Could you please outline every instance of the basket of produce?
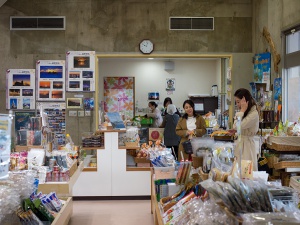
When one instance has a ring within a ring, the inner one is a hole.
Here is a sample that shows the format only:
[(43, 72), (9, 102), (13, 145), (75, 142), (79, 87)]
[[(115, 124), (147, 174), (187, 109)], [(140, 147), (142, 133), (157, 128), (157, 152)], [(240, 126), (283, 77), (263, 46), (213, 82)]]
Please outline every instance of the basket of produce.
[(267, 163), (269, 168), (274, 168), (274, 164), (277, 163), (278, 163), (279, 158), (277, 157), (278, 156), (273, 154), (269, 155), (270, 154), (266, 155), (265, 156), (268, 162)]

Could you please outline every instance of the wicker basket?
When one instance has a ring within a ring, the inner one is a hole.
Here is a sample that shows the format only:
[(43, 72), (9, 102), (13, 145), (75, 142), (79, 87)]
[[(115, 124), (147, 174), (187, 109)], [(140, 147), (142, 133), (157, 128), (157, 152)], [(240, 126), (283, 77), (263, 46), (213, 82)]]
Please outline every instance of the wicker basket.
[(269, 168), (274, 168), (274, 164), (277, 163), (278, 163), (279, 158), (278, 157), (274, 155), (270, 155), (269, 157), (266, 157), (268, 161), (268, 163), (267, 163)]
[(202, 167), (203, 163), (203, 157), (199, 157), (192, 155), (192, 164), (194, 168)]
[(282, 161), (274, 164), (274, 167), (277, 171), (278, 169), (293, 168), (299, 168), (300, 166), (300, 161)]
[(202, 167), (199, 168), (199, 173), (201, 178), (203, 181), (208, 179), (209, 174), (208, 173), (204, 173), (202, 169)]

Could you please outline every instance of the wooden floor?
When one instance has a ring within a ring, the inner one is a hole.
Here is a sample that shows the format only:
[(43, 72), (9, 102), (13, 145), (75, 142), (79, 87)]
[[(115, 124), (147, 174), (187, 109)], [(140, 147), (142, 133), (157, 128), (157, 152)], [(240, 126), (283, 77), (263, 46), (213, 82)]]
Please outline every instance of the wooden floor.
[(151, 204), (150, 200), (110, 200), (108, 201), (73, 201), (73, 214), (69, 223), (69, 225), (132, 225), (153, 225), (154, 221), (151, 212)]

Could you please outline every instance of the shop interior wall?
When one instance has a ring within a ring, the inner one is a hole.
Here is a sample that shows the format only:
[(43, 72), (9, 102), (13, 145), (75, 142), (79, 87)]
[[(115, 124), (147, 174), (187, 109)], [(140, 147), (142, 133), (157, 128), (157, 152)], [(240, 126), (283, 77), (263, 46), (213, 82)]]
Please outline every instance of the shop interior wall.
[[(171, 59), (170, 61), (174, 62), (174, 70), (168, 71), (165, 70), (165, 62), (170, 60), (155, 59), (151, 60), (145, 59), (103, 59), (99, 58), (99, 87), (100, 101), (104, 100), (103, 97), (103, 77), (119, 76), (120, 77), (135, 77), (135, 102), (139, 108), (148, 108), (148, 92), (160, 92), (160, 98), (158, 102), (159, 108), (163, 108), (163, 100), (167, 97), (171, 97), (174, 103), (178, 108), (183, 109), (182, 105), (185, 100), (188, 99), (188, 95), (194, 94), (201, 95), (210, 95), (211, 86), (216, 84), (220, 87), (221, 78), (220, 67), (220, 59)], [(169, 94), (166, 90), (166, 78), (175, 78), (175, 91)]]
[[(300, 23), (300, 2), (297, 0), (253, 0), (253, 24), (252, 22), (253, 32), (252, 40), (253, 46), (253, 54), (261, 53), (267, 50), (271, 51), (270, 46), (266, 40), (262, 35), (263, 27), (266, 27), (270, 33), (272, 39), (277, 52), (281, 55), (281, 59), (283, 59), (282, 44), (281, 31), (287, 28)], [(274, 73), (273, 61), (273, 57), (272, 55), (271, 72), (271, 84), (277, 76), (277, 75), (282, 76), (283, 60), (279, 63), (279, 74)]]
[[(10, 68), (15, 69), (34, 69), (36, 60), (52, 59), (51, 60), (65, 59), (65, 51), (89, 51), (93, 50), (99, 53), (132, 53), (141, 54), (138, 49), (138, 44), (142, 39), (149, 38), (155, 43), (155, 53), (220, 53), (224, 52), (247, 53), (252, 53), (252, 0), (226, 1), (195, 1), (191, 0), (183, 1), (172, 0), (168, 1), (154, 0), (146, 0), (126, 1), (118, 0), (114, 1), (94, 0), (44, 1), (34, 0), (30, 1), (24, 0), (8, 0), (0, 8), (0, 52), (2, 56), (0, 63), (1, 74), (0, 81), (0, 98), (5, 100), (5, 70)], [(10, 31), (9, 22), (10, 16), (66, 16), (66, 31)], [(211, 16), (215, 18), (214, 31), (169, 31), (169, 16), (196, 16)], [(79, 122), (89, 118), (71, 118), (67, 118), (67, 129), (75, 141), (79, 143), (81, 132), (90, 130), (90, 123)], [(0, 113), (7, 113), (5, 106), (5, 101), (0, 101)], [(67, 97), (72, 97), (75, 93), (68, 93)]]

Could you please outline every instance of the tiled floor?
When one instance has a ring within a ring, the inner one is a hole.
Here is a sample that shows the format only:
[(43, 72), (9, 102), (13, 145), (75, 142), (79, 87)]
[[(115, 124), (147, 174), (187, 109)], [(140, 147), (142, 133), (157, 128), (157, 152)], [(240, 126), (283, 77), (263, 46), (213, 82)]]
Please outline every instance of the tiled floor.
[(73, 201), (73, 214), (69, 223), (69, 225), (153, 225), (154, 223), (153, 217), (151, 213), (151, 204), (150, 200), (111, 200), (109, 201)]

